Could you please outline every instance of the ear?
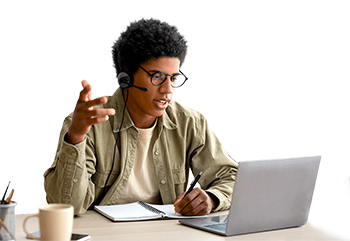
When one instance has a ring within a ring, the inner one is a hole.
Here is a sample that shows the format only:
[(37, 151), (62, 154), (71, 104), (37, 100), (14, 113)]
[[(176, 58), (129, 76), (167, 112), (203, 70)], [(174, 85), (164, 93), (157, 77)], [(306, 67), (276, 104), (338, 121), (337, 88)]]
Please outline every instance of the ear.
[(133, 84), (133, 78), (131, 74), (131, 76), (125, 72), (120, 72), (122, 73), (118, 74), (117, 79), (118, 77), (118, 82), (121, 88), (126, 89), (132, 86)]

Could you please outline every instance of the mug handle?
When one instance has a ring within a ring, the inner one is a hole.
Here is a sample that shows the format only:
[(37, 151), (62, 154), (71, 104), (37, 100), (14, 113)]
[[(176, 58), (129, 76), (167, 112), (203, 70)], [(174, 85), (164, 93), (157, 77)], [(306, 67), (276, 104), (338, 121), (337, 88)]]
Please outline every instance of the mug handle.
[(25, 218), (24, 222), (23, 223), (23, 228), (26, 234), (31, 238), (36, 240), (40, 240), (41, 238), (41, 236), (38, 237), (34, 236), (28, 232), (27, 231), (25, 225), (28, 219), (35, 217), (39, 218), (39, 214), (34, 214), (32, 215), (31, 215)]

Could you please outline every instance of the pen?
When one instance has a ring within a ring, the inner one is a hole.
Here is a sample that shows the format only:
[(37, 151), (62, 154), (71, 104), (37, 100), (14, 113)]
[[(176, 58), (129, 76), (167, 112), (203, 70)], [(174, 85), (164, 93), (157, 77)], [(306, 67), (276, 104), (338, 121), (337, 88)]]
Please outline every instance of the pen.
[(11, 204), (14, 191), (14, 189), (12, 189), (12, 190), (7, 198), (5, 202), (8, 204)]
[(201, 172), (197, 174), (195, 178), (192, 182), (190, 186), (190, 187), (185, 194), (182, 199), (184, 199), (186, 195), (192, 191), (195, 185), (196, 185), (202, 174), (202, 172)]
[(10, 180), (3, 196), (2, 201), (1, 199), (1, 204), (5, 204), (5, 197), (9, 187), (10, 183)]

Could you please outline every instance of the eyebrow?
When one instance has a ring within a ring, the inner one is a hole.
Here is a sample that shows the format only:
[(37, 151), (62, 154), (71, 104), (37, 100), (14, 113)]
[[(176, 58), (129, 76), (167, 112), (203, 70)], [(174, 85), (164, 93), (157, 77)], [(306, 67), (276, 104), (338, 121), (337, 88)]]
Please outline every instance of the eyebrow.
[[(164, 72), (159, 70), (149, 70), (149, 72), (159, 72), (167, 74), (167, 73)], [(182, 73), (178, 72), (176, 73), (170, 74), (173, 75), (179, 75)]]

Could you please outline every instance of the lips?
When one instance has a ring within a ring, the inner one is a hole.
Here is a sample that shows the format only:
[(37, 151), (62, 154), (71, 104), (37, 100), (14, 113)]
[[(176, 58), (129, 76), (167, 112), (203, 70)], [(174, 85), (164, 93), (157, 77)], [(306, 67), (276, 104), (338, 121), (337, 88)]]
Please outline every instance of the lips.
[(167, 107), (170, 102), (170, 100), (168, 99), (154, 99), (154, 103), (160, 108), (163, 109)]
[(157, 101), (161, 104), (164, 104), (169, 101), (166, 100), (155, 100)]

